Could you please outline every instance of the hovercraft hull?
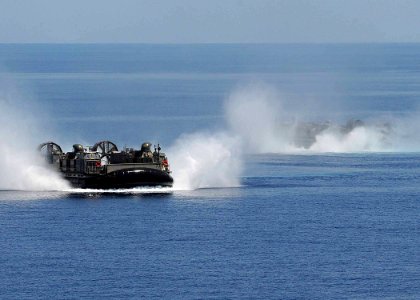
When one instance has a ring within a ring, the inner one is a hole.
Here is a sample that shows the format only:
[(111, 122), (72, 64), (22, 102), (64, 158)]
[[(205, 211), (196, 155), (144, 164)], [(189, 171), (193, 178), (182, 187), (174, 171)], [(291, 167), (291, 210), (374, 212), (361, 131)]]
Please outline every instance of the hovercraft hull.
[(106, 174), (80, 176), (68, 174), (65, 177), (73, 187), (79, 188), (96, 189), (123, 189), (148, 186), (149, 187), (172, 187), (173, 183), (173, 178), (166, 172), (150, 168), (137, 168), (133, 169), (128, 169), (120, 170)]

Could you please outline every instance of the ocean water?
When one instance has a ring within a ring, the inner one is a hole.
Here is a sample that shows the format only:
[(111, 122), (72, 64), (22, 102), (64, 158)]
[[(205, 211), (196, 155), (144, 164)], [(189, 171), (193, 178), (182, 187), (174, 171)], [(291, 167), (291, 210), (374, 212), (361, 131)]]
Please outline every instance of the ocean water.
[[(312, 45), (11, 45), (0, 45), (0, 131), (3, 165), (0, 176), (0, 299), (148, 298), (187, 299), (209, 298), (214, 299), (418, 299), (420, 295), (419, 215), (420, 207), (420, 124), (417, 120), (420, 97), (420, 44)], [(137, 147), (144, 141), (159, 143), (168, 154), (177, 186), (171, 189), (152, 188), (106, 191), (71, 189), (34, 163), (31, 154), (39, 141), (54, 140), (68, 152), (74, 142), (89, 145), (106, 138), (121, 146)], [(303, 134), (295, 130), (302, 124), (335, 124), (317, 133), (307, 148), (293, 142)], [(341, 126), (350, 120), (361, 120), (365, 125), (347, 130)]]

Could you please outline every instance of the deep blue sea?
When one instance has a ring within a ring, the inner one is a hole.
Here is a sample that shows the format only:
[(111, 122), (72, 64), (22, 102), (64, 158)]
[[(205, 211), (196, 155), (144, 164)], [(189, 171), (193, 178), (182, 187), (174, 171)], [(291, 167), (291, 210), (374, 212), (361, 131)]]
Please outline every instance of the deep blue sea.
[[(243, 45), (101, 45), (1, 44), (0, 49), (0, 101), (0, 114), (1, 152), (6, 165), (0, 173), (0, 297), (6, 299), (290, 299), (420, 299), (420, 149), (415, 142), (420, 139), (420, 129), (415, 121), (420, 103), (420, 44)], [(185, 153), (185, 162), (179, 152), (171, 167), (190, 165), (184, 176), (191, 177), (187, 189), (139, 189), (119, 191), (34, 190), (38, 182), (32, 173), (12, 168), (17, 159), (3, 150), (33, 139), (57, 141), (67, 152), (74, 143), (92, 144), (106, 138), (118, 144), (137, 147), (144, 141), (159, 143), (172, 154), (181, 147)], [(344, 122), (355, 119), (373, 122), (363, 131), (318, 136), (322, 151), (283, 151), (261, 125), (273, 120), (259, 110), (275, 89), (273, 99), (281, 99), (282, 113), (305, 122)], [(232, 132), (228, 124), (237, 121), (226, 117), (226, 100), (239, 98), (256, 99), (243, 130)], [(235, 135), (252, 132), (246, 143), (230, 144), (231, 139), (220, 138), (219, 132)], [(385, 134), (393, 137), (383, 142), (384, 120), (405, 120)], [(390, 145), (404, 140), (415, 141), (408, 149)], [(251, 142), (260, 139), (271, 147), (259, 148)], [(20, 176), (27, 176), (26, 187), (19, 186)], [(34, 119), (41, 129), (32, 132)]]

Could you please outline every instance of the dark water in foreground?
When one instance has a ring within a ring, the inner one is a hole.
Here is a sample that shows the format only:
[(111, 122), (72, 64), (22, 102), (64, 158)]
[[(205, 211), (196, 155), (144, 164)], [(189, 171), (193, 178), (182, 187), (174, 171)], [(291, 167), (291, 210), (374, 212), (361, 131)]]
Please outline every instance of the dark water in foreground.
[(403, 154), (369, 155), (285, 156), (280, 155), (254, 156), (241, 188), (207, 189), (158, 193), (120, 194), (68, 194), (58, 193), (0, 192), (0, 262), (1, 268), (0, 283), (2, 298), (137, 298), (143, 296), (147, 298), (300, 298), (418, 299), (419, 294), (420, 258), (418, 252), (420, 244), (418, 214), (420, 207), (418, 196), (420, 192), (420, 156)]
[[(242, 186), (181, 191), (136, 190), (110, 193), (72, 191), (60, 192), (0, 191), (0, 299), (73, 299), (77, 298), (116, 299), (140, 298), (193, 299), (209, 298), (220, 299), (420, 299), (420, 200), (420, 153), (408, 153), (333, 154), (305, 155), (265, 154), (247, 156), (243, 163), (245, 170), (240, 176)], [(420, 95), (420, 45), (62, 45), (0, 45), (0, 98), (17, 92), (20, 97), (21, 108), (29, 110), (15, 122), (22, 122), (33, 113), (25, 105), (36, 103), (51, 131), (40, 138), (57, 141), (68, 151), (73, 142), (92, 143), (108, 138), (119, 145), (135, 146), (146, 140), (161, 143), (166, 150), (182, 133), (224, 128), (223, 101), (235, 87), (254, 80), (266, 82), (280, 90), (285, 107), (292, 110), (303, 106), (301, 98), (317, 104), (318, 110), (309, 109), (310, 121), (323, 113), (321, 120), (376, 117), (384, 114), (401, 115), (418, 110)], [(9, 135), (7, 128), (0, 137), (1, 148), (26, 137)]]

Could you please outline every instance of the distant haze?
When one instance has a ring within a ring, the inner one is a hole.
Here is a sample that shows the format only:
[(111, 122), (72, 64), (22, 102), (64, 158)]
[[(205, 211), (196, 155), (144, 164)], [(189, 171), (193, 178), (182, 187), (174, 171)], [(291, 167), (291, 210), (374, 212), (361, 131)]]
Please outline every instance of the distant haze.
[(76, 0), (70, 1), (50, 0), (25, 1), (21, 0), (0, 0), (0, 43), (185, 43), (296, 43), (399, 42), (420, 42), (420, 1), (412, 0), (354, 0), (350, 1), (330, 0), (216, 0), (208, 1), (186, 0), (167, 1), (148, 0), (103, 1), (99, 0)]

